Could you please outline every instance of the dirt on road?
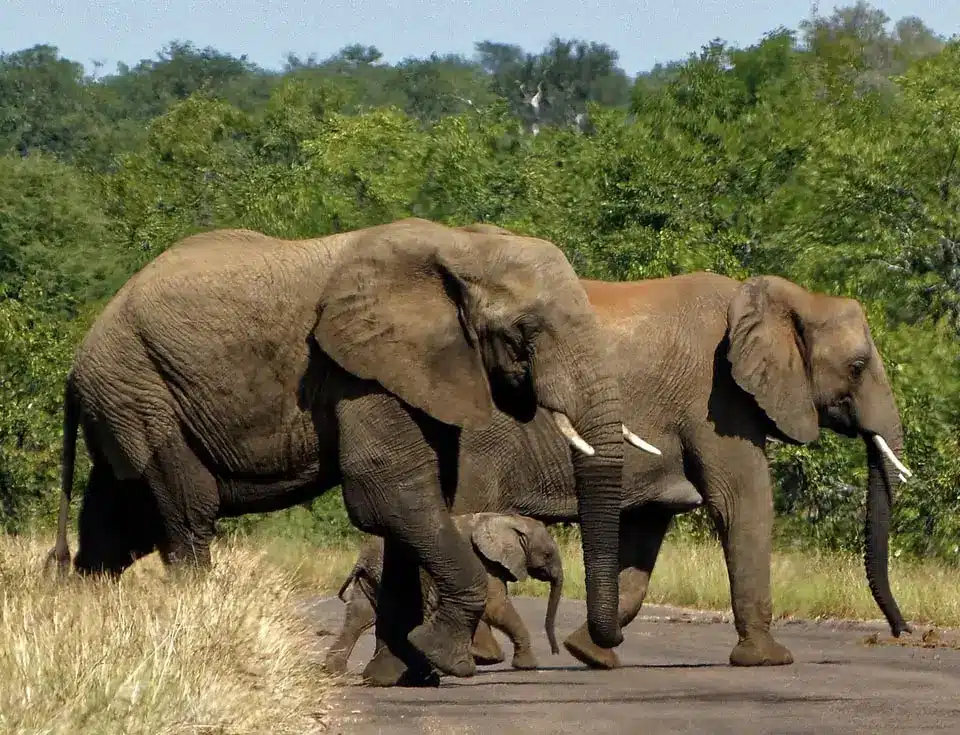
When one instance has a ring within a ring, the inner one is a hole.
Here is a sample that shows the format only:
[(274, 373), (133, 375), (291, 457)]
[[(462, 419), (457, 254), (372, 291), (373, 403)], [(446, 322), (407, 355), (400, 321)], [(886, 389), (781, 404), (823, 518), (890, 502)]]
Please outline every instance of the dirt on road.
[[(728, 616), (649, 606), (624, 632), (626, 638), (618, 650), (623, 667), (610, 671), (590, 671), (565, 652), (551, 656), (542, 627), (545, 599), (513, 598), (531, 632), (541, 668), (535, 671), (515, 671), (508, 665), (513, 648), (499, 632), (507, 662), (479, 669), (470, 679), (442, 678), (439, 688), (370, 688), (350, 684), (372, 654), (373, 638), (364, 634), (352, 655), (347, 685), (338, 692), (331, 732), (352, 735), (435, 733), (498, 735), (517, 733), (604, 733), (819, 734), (960, 732), (960, 651), (949, 646), (956, 638), (943, 634), (937, 647), (922, 647), (923, 629), (915, 630), (909, 645), (890, 645), (889, 631), (879, 624), (784, 622), (775, 625), (775, 636), (792, 650), (795, 662), (792, 666), (742, 669), (728, 666), (728, 656), (737, 637)], [(318, 629), (337, 632), (344, 606), (337, 598), (318, 598), (305, 605), (306, 613)], [(584, 602), (564, 599), (558, 618), (557, 633), (561, 637), (585, 620)], [(322, 655), (332, 636), (317, 638)]]

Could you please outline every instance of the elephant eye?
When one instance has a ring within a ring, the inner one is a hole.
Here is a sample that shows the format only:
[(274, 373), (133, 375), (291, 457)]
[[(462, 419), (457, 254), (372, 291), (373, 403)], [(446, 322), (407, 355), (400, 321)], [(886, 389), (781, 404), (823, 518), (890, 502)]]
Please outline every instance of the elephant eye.
[(866, 366), (866, 361), (862, 359), (857, 359), (851, 364), (850, 369), (851, 373), (855, 378), (859, 377), (862, 373)]

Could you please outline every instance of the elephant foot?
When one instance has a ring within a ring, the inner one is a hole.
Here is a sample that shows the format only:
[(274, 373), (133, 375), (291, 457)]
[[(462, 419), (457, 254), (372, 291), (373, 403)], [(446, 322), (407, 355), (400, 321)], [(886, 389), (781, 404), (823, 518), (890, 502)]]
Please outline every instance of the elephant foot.
[(362, 681), (366, 686), (375, 687), (390, 687), (394, 686), (409, 687), (439, 687), (439, 675), (427, 666), (422, 667), (410, 668), (399, 658), (392, 653), (386, 646), (381, 646), (362, 671)]
[(347, 661), (345, 657), (341, 656), (333, 656), (327, 658), (324, 663), (323, 668), (325, 672), (331, 675), (340, 675), (346, 672), (347, 665)]
[(501, 663), (505, 660), (505, 656), (499, 643), (493, 635), (489, 626), (482, 621), (478, 625), (474, 635), (471, 647), (471, 653), (477, 665), (489, 665)]
[(564, 646), (572, 656), (592, 669), (614, 669), (620, 666), (619, 657), (613, 649), (602, 648), (596, 645), (591, 638), (586, 623), (564, 639)]
[(501, 653), (498, 655), (478, 651), (472, 648), (471, 651), (475, 664), (479, 666), (483, 666), (499, 664), (505, 660), (505, 656)]
[(449, 624), (445, 624), (435, 617), (433, 619), (414, 628), (407, 636), (408, 641), (435, 667), (443, 673), (460, 678), (472, 677), (476, 672), (476, 665), (471, 654), (471, 639), (463, 635), (458, 636), (453, 633)]
[(525, 651), (515, 652), (511, 664), (514, 669), (523, 670), (532, 670), (538, 668), (538, 663), (536, 658), (530, 649)]
[(787, 648), (779, 643), (767, 632), (746, 637), (740, 640), (730, 654), (730, 665), (749, 667), (754, 666), (776, 666), (789, 665), (793, 663), (793, 656)]

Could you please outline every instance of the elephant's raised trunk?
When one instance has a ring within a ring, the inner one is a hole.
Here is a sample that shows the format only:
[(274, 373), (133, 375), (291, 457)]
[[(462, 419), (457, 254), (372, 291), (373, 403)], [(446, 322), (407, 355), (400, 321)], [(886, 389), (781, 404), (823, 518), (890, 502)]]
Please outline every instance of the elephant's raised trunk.
[(559, 648), (557, 643), (555, 627), (558, 608), (562, 596), (563, 580), (563, 568), (558, 557), (556, 568), (551, 570), (550, 575), (550, 590), (545, 619), (545, 629), (552, 654), (559, 654)]

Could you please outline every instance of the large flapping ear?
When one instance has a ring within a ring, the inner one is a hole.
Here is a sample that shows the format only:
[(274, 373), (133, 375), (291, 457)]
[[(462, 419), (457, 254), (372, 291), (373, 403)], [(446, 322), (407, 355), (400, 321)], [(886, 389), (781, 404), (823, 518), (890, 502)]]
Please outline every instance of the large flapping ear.
[(474, 523), (471, 539), (478, 552), (487, 559), (504, 567), (510, 574), (514, 581), (523, 581), (528, 575), (527, 570), (526, 553), (523, 543), (523, 527), (509, 515), (493, 514), (485, 514)]
[[(440, 421), (470, 429), (484, 428), (492, 419), (493, 402), (471, 312), (472, 302), (467, 284), (449, 263), (471, 257), (449, 228), (421, 220), (409, 220), (361, 231), (348, 240), (323, 290), (313, 335), (321, 349), (342, 367), (360, 378), (377, 381), (388, 391)], [(456, 250), (456, 258), (447, 258)]]
[(802, 319), (798, 311), (798, 301), (805, 294), (800, 287), (777, 277), (763, 276), (745, 280), (728, 307), (729, 358), (734, 379), (739, 386), (754, 397), (758, 405), (785, 435), (800, 444), (815, 441), (819, 434), (818, 417), (805, 356), (807, 349), (804, 340)]

